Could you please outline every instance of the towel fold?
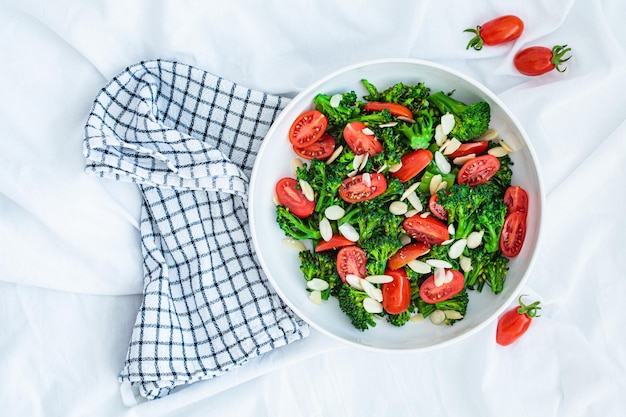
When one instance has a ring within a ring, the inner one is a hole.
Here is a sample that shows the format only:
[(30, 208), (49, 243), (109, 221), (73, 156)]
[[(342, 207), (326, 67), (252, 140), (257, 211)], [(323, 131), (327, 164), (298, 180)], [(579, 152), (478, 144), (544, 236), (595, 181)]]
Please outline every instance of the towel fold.
[(214, 377), (254, 357), (307, 336), (310, 328), (283, 303), (270, 286), (255, 256), (251, 242), (247, 212), (248, 181), (258, 149), (272, 122), (289, 100), (249, 89), (191, 66), (171, 61), (155, 60), (130, 66), (106, 85), (98, 94), (85, 127), (84, 150), (87, 174), (137, 183), (143, 197), (140, 225), (141, 242), (144, 259), (144, 298), (134, 326), (124, 366), (119, 376), (120, 382), (131, 382), (147, 400), (162, 397), (178, 386)]

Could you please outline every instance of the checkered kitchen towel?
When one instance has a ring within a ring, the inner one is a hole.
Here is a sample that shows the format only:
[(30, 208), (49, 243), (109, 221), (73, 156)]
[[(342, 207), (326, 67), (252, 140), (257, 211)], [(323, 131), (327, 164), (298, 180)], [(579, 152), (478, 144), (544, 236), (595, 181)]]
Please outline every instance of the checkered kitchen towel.
[(86, 172), (91, 175), (137, 183), (143, 196), (140, 230), (144, 264), (144, 298), (134, 326), (120, 382), (132, 384), (144, 398), (152, 399), (167, 395), (174, 387), (214, 377), (256, 356), (305, 337), (310, 329), (283, 304), (268, 283), (253, 252), (246, 209), (248, 180), (259, 146), (270, 125), (288, 100), (246, 88), (196, 68), (176, 62), (157, 60), (133, 65), (114, 78), (97, 96), (85, 128), (84, 153), (87, 161)]

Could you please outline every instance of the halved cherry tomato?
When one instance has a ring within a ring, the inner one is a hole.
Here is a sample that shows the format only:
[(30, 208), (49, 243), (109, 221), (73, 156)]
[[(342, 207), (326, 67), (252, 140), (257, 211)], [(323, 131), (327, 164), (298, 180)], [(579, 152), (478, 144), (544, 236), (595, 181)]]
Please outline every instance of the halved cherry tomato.
[(510, 258), (518, 255), (522, 248), (525, 239), (526, 231), (526, 213), (517, 211), (507, 215), (505, 218), (500, 237), (500, 249), (503, 255)]
[(441, 220), (446, 221), (448, 220), (448, 212), (443, 206), (438, 203), (438, 196), (436, 193), (431, 195), (428, 205), (429, 207), (429, 211), (436, 217)]
[(385, 102), (368, 102), (363, 109), (366, 111), (372, 111), (370, 112), (381, 111), (387, 109), (391, 115), (404, 117), (408, 118), (413, 119), (413, 115), (410, 109), (402, 105), (397, 103)]
[(521, 300), (522, 296), (518, 298), (519, 304), (516, 308), (510, 310), (503, 314), (498, 321), (496, 332), (496, 342), (502, 346), (507, 346), (513, 343), (521, 337), (528, 330), (533, 318), (539, 317), (537, 314), (538, 310), (541, 309), (539, 300), (526, 306)]
[(524, 189), (518, 186), (509, 186), (506, 190), (504, 196), (504, 202), (507, 207), (507, 214), (519, 211), (519, 212), (528, 213), (528, 195)]
[(464, 31), (476, 34), (469, 42), (466, 49), (473, 48), (476, 50), (482, 49), (483, 45), (498, 45), (518, 38), (521, 34), (524, 28), (524, 23), (519, 17), (512, 15), (505, 15), (491, 20), (474, 28), (467, 29)]
[(315, 248), (315, 252), (320, 252), (328, 250), (335, 249), (346, 246), (354, 245), (354, 242), (346, 238), (342, 235), (333, 235), (329, 241), (322, 240)]
[(537, 76), (546, 73), (555, 69), (559, 72), (564, 72), (567, 68), (561, 68), (561, 64), (572, 57), (563, 58), (571, 49), (564, 45), (555, 45), (552, 49), (541, 46), (535, 46), (523, 49), (516, 53), (513, 62), (517, 70), (522, 74), (530, 76)]
[(438, 245), (450, 238), (450, 237), (447, 225), (431, 216), (421, 217), (420, 213), (403, 220), (403, 227), (411, 237), (420, 242), (430, 245), (436, 244)]
[(382, 284), (381, 288), (383, 297), (382, 305), (384, 310), (390, 314), (399, 314), (407, 310), (410, 304), (411, 298), (411, 293), (410, 282), (404, 269), (393, 270), (387, 269), (384, 274), (394, 278), (391, 282)]
[(429, 252), (430, 250), (430, 246), (424, 243), (413, 243), (406, 245), (401, 248), (393, 255), (389, 259), (387, 265), (389, 269), (393, 270), (398, 269), (406, 265), (411, 261)]
[(319, 111), (315, 110), (310, 110), (298, 116), (291, 126), (288, 135), (290, 141), (294, 147), (303, 148), (318, 141), (322, 136), (324, 134), (328, 124), (328, 121), (325, 115)]
[(485, 154), (468, 160), (460, 169), (457, 176), (457, 180), (458, 184), (463, 184), (467, 183), (469, 186), (473, 186), (486, 183), (497, 172), (500, 167), (500, 162), (497, 157), (489, 154)]
[(290, 212), (299, 217), (304, 218), (310, 216), (314, 211), (316, 203), (307, 199), (298, 187), (298, 183), (296, 179), (287, 177), (283, 177), (277, 183), (275, 189), (278, 200), (280, 204), (286, 206)]
[(376, 138), (374, 134), (363, 132), (367, 127), (363, 122), (351, 122), (346, 125), (343, 131), (343, 136), (346, 142), (356, 156), (367, 153), (371, 156), (375, 156), (382, 152), (383, 148), (381, 142)]
[(339, 187), (338, 191), (341, 198), (345, 201), (351, 203), (356, 203), (374, 199), (384, 193), (387, 188), (386, 178), (382, 174), (376, 173), (369, 174), (369, 185), (363, 179), (364, 174), (345, 179)]
[(321, 138), (321, 139), (303, 148), (293, 147), (294, 150), (297, 155), (305, 159), (311, 160), (315, 158), (316, 159), (322, 160), (326, 159), (331, 156), (334, 151), (336, 142), (334, 138), (329, 134), (325, 133)]
[(367, 258), (365, 252), (360, 247), (353, 245), (343, 247), (338, 251), (336, 264), (338, 273), (342, 281), (346, 284), (346, 276), (350, 274), (358, 276), (362, 278), (366, 276), (366, 264)]
[(464, 279), (464, 275), (459, 271), (452, 269), (446, 269), (446, 272), (452, 272), (452, 279), (450, 282), (444, 283), (439, 287), (435, 286), (434, 278), (434, 274), (430, 275), (422, 284), (419, 291), (420, 297), (424, 302), (431, 304), (437, 303), (451, 298), (463, 290), (465, 284)]
[(476, 142), (465, 142), (460, 145), (456, 150), (448, 155), (447, 156), (451, 159), (472, 154), (477, 156), (485, 153), (488, 149), (489, 145), (489, 141), (478, 141)]
[(417, 150), (405, 155), (401, 159), (401, 167), (398, 171), (391, 173), (391, 176), (397, 177), (403, 184), (413, 178), (427, 167), (433, 157), (432, 152), (426, 149), (419, 149)]

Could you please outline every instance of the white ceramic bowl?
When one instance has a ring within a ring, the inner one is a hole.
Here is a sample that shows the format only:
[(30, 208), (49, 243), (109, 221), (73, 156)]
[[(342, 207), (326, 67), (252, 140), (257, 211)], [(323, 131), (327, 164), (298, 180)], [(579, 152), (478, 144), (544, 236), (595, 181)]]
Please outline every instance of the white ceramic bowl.
[[(543, 202), (542, 182), (535, 153), (521, 125), (497, 97), (481, 84), (458, 72), (431, 62), (407, 59), (392, 59), (366, 62), (346, 67), (323, 78), (300, 93), (287, 105), (270, 129), (256, 159), (250, 183), (249, 210), (251, 231), (256, 252), (267, 277), (279, 295), (291, 309), (317, 330), (352, 345), (375, 350), (397, 351), (424, 350), (444, 346), (473, 334), (496, 318), (518, 295), (532, 267), (539, 241)], [(422, 322), (410, 322), (399, 329), (380, 319), (375, 327), (363, 332), (354, 328), (333, 297), (317, 306), (308, 299), (305, 281), (299, 268), (298, 254), (281, 244), (284, 234), (277, 224), (273, 200), (275, 184), (280, 177), (293, 176), (290, 164), (295, 155), (286, 136), (292, 121), (301, 113), (312, 108), (315, 95), (319, 93), (333, 94), (354, 90), (360, 100), (366, 93), (360, 79), (367, 79), (381, 91), (398, 82), (409, 84), (424, 82), (433, 93), (439, 90), (446, 92), (455, 90), (454, 98), (468, 102), (484, 100), (491, 104), (492, 113), (491, 124), (515, 151), (510, 155), (513, 161), (513, 184), (521, 186), (529, 193), (528, 229), (522, 252), (508, 263), (510, 267), (504, 289), (500, 294), (494, 295), (487, 286), (482, 292), (469, 291), (470, 300), (465, 318), (450, 326), (433, 324), (427, 319)]]

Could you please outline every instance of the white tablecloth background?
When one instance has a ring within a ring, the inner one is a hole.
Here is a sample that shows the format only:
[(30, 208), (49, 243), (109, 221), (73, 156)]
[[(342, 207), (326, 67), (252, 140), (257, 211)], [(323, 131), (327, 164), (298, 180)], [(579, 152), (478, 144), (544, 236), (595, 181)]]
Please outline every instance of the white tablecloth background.
[[(0, 359), (2, 415), (13, 416), (348, 416), (353, 415), (506, 416), (617, 416), (626, 414), (625, 258), (626, 154), (626, 3), (621, 0), (433, 1), (409, 2), (339, 1), (188, 1), (54, 0), (0, 0)], [(82, 143), (84, 122), (97, 91), (112, 77), (134, 62), (158, 58), (182, 61), (254, 89), (290, 97), (329, 72), (354, 62), (387, 57), (422, 58), (445, 64), (484, 83), (508, 105), (525, 127), (539, 156), (546, 191), (545, 226), (538, 258), (524, 292), (543, 302), (542, 315), (519, 342), (505, 349), (494, 344), (495, 322), (473, 336), (444, 349), (422, 353), (388, 355), (348, 348), (315, 331), (306, 339), (262, 356), (214, 380), (199, 382), (160, 400), (125, 407), (117, 380), (141, 298), (142, 278), (138, 228), (140, 197), (135, 185), (85, 176)], [(511, 66), (514, 53), (526, 45), (570, 44), (574, 54), (564, 74), (553, 72), (540, 77), (523, 77)], [(464, 49), (470, 35), (461, 31), (502, 14), (517, 14), (527, 23), (522, 37), (511, 44), (476, 51)]]

